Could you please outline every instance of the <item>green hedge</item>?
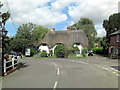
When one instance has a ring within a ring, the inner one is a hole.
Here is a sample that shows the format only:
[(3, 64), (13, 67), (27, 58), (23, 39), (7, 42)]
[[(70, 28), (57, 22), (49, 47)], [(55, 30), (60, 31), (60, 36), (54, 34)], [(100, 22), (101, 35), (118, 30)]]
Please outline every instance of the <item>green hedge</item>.
[(101, 48), (95, 48), (91, 49), (93, 50), (93, 53), (99, 54), (103, 54), (103, 47), (99, 47)]

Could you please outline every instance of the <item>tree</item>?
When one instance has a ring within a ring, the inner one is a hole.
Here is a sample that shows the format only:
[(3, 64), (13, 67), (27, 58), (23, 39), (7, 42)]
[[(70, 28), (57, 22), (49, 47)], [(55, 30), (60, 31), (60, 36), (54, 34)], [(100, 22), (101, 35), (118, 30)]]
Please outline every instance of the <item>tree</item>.
[(28, 24), (24, 24), (20, 26), (19, 26), (17, 31), (16, 38), (26, 39), (30, 42), (32, 35), (32, 30), (37, 26), (31, 23), (26, 23)]
[(120, 13), (116, 13), (112, 15), (110, 15), (108, 20), (104, 20), (103, 22), (103, 26), (105, 29), (107, 33), (106, 37), (107, 37), (109, 43), (110, 39), (110, 34), (120, 29)]
[(9, 42), (9, 46), (10, 44), (9, 48), (14, 51), (18, 51), (23, 53), (24, 55), (25, 53), (25, 48), (31, 47), (32, 49), (32, 55), (36, 54), (37, 50), (36, 52), (36, 45), (38, 45), (38, 44), (44, 37), (48, 31), (49, 29), (42, 26), (38, 26), (34, 24), (30, 23), (26, 23), (28, 24), (24, 24), (18, 27), (18, 30), (15, 36), (16, 37), (11, 38)]
[(79, 30), (83, 30), (85, 33), (88, 39), (89, 46), (88, 47), (89, 49), (94, 47), (96, 37), (97, 33), (95, 29), (93, 21), (88, 18), (81, 18), (78, 22), (71, 26), (71, 29), (74, 30), (75, 29)]
[(51, 30), (47, 28), (40, 25), (36, 27), (35, 28), (32, 32), (32, 36), (31, 41), (34, 41), (31, 43), (37, 44), (37, 46), (40, 42), (45, 36), (48, 31), (49, 31)]
[[(1, 28), (5, 28), (6, 21), (10, 18), (10, 13), (8, 11), (5, 13), (0, 12), (0, 19), (2, 16), (2, 21), (0, 21), (0, 26)], [(3, 5), (0, 1), (0, 7), (1, 9)]]
[[(112, 15), (110, 15), (108, 20), (104, 20), (103, 23), (103, 27), (105, 28), (106, 34), (106, 38), (104, 38), (104, 42), (105, 40), (104, 45), (104, 49), (105, 47), (108, 52), (108, 49), (110, 41), (110, 34), (118, 30), (120, 30), (120, 13), (116, 13)], [(106, 51), (106, 53), (107, 53), (107, 52)]]

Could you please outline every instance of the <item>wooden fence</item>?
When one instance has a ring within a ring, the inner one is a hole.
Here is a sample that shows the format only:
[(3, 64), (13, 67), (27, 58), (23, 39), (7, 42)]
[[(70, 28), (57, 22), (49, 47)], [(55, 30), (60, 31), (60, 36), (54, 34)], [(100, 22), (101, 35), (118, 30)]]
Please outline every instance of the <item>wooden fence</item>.
[[(16, 64), (17, 66), (19, 64), (21, 59), (15, 59), (15, 57), (11, 58), (13, 59), (6, 61), (8, 60), (4, 59), (4, 73), (8, 72), (7, 71), (7, 69), (11, 68), (14, 69)], [(8, 65), (8, 63), (9, 63), (9, 64)]]

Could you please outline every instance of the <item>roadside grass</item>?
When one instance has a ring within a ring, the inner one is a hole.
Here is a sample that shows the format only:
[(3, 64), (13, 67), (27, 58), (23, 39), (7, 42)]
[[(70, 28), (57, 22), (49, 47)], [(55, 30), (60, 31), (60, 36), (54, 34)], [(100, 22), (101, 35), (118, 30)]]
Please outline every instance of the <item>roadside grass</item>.
[(68, 57), (71, 58), (78, 58), (82, 59), (85, 58), (89, 58), (87, 57)]
[[(57, 57), (23, 57), (26, 58), (33, 58), (46, 59), (53, 59), (54, 58), (55, 59)], [(70, 58), (80, 58), (78, 59), (89, 58), (87, 57), (67, 57)]]
[(23, 57), (26, 58), (37, 58), (41, 59), (48, 58), (57, 58), (55, 57)]
[(3, 80), (4, 78), (5, 77), (1, 77), (0, 79)]

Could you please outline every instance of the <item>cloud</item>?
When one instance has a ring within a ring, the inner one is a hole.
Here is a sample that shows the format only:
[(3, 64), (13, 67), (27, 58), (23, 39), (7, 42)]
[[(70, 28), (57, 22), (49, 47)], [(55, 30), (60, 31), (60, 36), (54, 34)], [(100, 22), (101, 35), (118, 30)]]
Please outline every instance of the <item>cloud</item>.
[[(99, 1), (94, 0), (90, 1), (92, 0), (2, 0), (2, 2), (4, 5), (2, 9), (2, 12), (5, 12), (9, 10), (11, 15), (11, 20), (9, 20), (9, 22), (13, 22), (18, 25), (20, 25), (26, 23), (31, 22), (38, 25), (42, 25), (48, 27), (54, 27), (56, 23), (59, 23), (65, 21), (69, 19), (68, 15), (73, 18), (69, 22), (71, 25), (76, 22), (81, 18), (84, 17), (87, 17), (93, 20), (97, 28), (98, 28), (98, 25), (102, 25), (103, 20), (108, 18), (110, 15), (111, 14), (118, 12), (118, 1), (120, 0), (97, 0)], [(63, 13), (66, 7), (68, 8), (66, 12), (67, 13)]]
[(63, 10), (65, 7), (69, 7), (72, 3), (75, 3), (79, 1), (77, 0), (56, 0), (55, 2), (51, 3), (52, 8), (55, 10)]
[[(48, 5), (47, 5), (50, 0), (44, 0), (46, 1), (42, 0), (43, 1), (39, 0), (35, 1), (36, 0), (19, 0), (15, 1), (11, 0), (6, 0), (9, 2), (5, 2), (2, 0), (4, 5), (3, 10), (3, 12), (7, 12), (5, 11), (9, 10), (11, 15), (12, 20), (15, 24), (20, 25), (26, 23), (31, 22), (38, 25), (43, 25), (47, 27), (52, 27), (57, 23), (64, 21), (67, 19), (67, 15), (61, 12), (51, 9), (52, 8)], [(11, 23), (11, 20), (10, 21)]]
[(97, 32), (97, 37), (102, 37), (106, 36), (106, 32), (105, 29), (98, 29)]
[(83, 0), (81, 1), (81, 0), (77, 2), (77, 4), (76, 2), (77, 6), (73, 6), (69, 7), (69, 11), (68, 9), (69, 14), (73, 19), (76, 23), (80, 18), (85, 17), (87, 17), (93, 20), (95, 24), (102, 24), (103, 20), (108, 18), (110, 15), (111, 14), (118, 12), (118, 1), (120, 0), (97, 0), (99, 1), (94, 0), (90, 1), (92, 0)]

